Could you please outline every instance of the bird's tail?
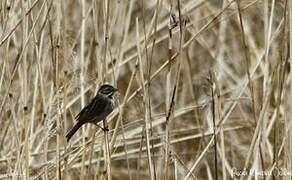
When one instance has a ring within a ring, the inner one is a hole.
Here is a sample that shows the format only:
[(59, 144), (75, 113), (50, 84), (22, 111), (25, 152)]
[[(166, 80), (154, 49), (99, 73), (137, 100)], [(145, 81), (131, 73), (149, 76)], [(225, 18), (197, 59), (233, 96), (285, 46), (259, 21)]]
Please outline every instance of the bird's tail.
[(67, 141), (68, 143), (71, 138), (76, 132), (83, 124), (83, 122), (77, 121), (77, 122), (73, 127), (73, 129), (72, 127), (66, 135)]

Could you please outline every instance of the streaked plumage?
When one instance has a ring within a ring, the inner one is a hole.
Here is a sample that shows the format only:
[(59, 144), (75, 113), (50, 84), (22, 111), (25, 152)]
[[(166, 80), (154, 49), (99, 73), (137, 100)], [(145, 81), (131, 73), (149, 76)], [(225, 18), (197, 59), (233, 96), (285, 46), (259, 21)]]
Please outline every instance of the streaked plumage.
[(105, 119), (113, 110), (115, 105), (114, 102), (113, 95), (117, 90), (117, 88), (107, 84), (100, 86), (96, 96), (92, 99), (90, 103), (86, 106), (77, 114), (75, 118), (77, 122), (73, 127), (66, 135), (67, 140), (68, 142), (71, 138), (82, 125), (86, 123), (93, 123), (97, 125), (97, 123)]

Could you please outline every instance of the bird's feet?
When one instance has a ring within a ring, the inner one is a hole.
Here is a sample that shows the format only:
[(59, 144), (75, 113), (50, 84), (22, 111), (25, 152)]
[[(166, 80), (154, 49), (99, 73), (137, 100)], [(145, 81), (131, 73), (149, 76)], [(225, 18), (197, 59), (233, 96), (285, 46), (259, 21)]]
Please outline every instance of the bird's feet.
[(105, 127), (101, 129), (105, 132), (110, 130), (106, 127)]
[(103, 130), (104, 132), (109, 131), (108, 127), (101, 127), (100, 125), (96, 124), (99, 128)]

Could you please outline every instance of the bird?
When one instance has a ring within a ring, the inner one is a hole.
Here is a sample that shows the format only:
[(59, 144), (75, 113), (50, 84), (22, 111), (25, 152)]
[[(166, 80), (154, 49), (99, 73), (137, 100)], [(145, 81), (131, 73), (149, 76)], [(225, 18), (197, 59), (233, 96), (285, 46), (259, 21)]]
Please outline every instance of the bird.
[(97, 124), (101, 121), (105, 120), (108, 115), (114, 110), (115, 106), (115, 102), (113, 97), (114, 93), (118, 91), (118, 89), (113, 86), (109, 84), (104, 84), (102, 85), (101, 85), (95, 97), (91, 100), (89, 104), (84, 107), (75, 117), (77, 123), (70, 129), (66, 135), (67, 141), (68, 143), (71, 138), (77, 131), (80, 127), (86, 123), (92, 123), (96, 125), (105, 131), (108, 131), (108, 129), (104, 127), (105, 128), (103, 128)]

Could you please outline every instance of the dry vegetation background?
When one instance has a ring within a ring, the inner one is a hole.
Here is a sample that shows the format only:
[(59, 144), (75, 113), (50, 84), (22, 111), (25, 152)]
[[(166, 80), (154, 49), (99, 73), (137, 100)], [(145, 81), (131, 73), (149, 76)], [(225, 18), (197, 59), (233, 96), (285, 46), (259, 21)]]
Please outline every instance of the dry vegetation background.
[[(122, 0), (81, 0), (77, 1), (41, 0), (0, 0), (0, 7), (0, 179), (180, 179), (286, 179), (291, 179), (292, 175), (291, 84), (291, 57), (292, 0)], [(118, 106), (108, 118), (110, 132), (104, 132), (92, 125), (85, 125), (68, 144), (63, 136), (74, 123), (74, 117), (80, 110), (96, 93), (98, 88), (104, 81), (116, 85), (120, 90), (116, 97)], [(248, 172), (271, 172), (273, 169), (286, 174), (257, 174)]]

